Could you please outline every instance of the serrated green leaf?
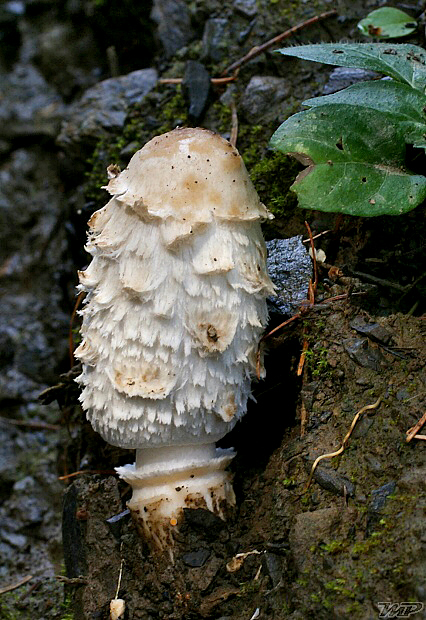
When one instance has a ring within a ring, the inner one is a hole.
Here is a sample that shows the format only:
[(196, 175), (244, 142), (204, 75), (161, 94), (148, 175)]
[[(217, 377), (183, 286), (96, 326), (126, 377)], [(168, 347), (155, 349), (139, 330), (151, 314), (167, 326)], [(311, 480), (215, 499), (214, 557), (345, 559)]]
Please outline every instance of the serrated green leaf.
[(366, 17), (358, 23), (358, 28), (364, 35), (382, 38), (394, 38), (407, 36), (417, 29), (417, 22), (408, 14), (398, 9), (391, 7), (383, 7), (369, 13)]
[(411, 210), (426, 197), (426, 177), (409, 174), (405, 167), (405, 148), (404, 137), (408, 127), (419, 135), (421, 125), (411, 122), (398, 123), (394, 114), (374, 109), (366, 110), (360, 106), (343, 104), (329, 104), (315, 107), (291, 117), (280, 126), (271, 139), (272, 148), (294, 155), (310, 166), (301, 173), (291, 188), (297, 193), (300, 207), (305, 208), (367, 216), (402, 213)]
[(299, 207), (330, 212), (337, 212), (359, 216), (399, 215), (413, 209), (426, 198), (426, 178), (422, 176), (405, 174), (399, 170), (362, 163), (347, 162), (330, 165), (323, 163), (302, 172), (291, 187), (297, 194), (299, 202)]
[(295, 47), (283, 48), (276, 51), (286, 55), (332, 65), (372, 70), (391, 77), (400, 82), (404, 82), (424, 93), (426, 85), (426, 51), (417, 46), (408, 44), (366, 43), (324, 43)]
[(376, 81), (360, 82), (333, 94), (306, 100), (302, 104), (310, 107), (315, 106), (333, 104), (344, 104), (353, 105), (395, 115), (401, 121), (409, 120), (418, 123), (426, 123), (426, 96), (404, 83), (388, 80), (374, 80)]

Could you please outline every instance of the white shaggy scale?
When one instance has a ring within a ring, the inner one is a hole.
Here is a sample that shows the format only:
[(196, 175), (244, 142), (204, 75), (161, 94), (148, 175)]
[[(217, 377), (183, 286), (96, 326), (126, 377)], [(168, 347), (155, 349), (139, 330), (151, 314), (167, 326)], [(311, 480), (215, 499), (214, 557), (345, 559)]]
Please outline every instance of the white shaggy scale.
[(154, 139), (134, 155), (127, 169), (111, 180), (107, 188), (114, 198), (91, 217), (87, 251), (94, 257), (86, 271), (80, 273), (80, 289), (87, 292), (81, 329), (83, 340), (75, 355), (83, 362), (83, 371), (78, 380), (84, 387), (80, 400), (94, 428), (111, 444), (136, 449), (175, 446), (211, 445), (225, 435), (245, 413), (251, 380), (256, 370), (256, 351), (267, 319), (266, 296), (273, 293), (273, 286), (266, 272), (266, 253), (259, 220), (272, 217), (260, 202), (237, 150), (216, 134), (203, 129), (178, 129)]

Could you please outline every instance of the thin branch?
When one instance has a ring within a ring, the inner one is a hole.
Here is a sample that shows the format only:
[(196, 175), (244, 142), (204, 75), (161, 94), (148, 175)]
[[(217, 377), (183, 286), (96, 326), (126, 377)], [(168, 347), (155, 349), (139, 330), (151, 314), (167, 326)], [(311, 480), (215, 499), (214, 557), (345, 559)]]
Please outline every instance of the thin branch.
[(26, 427), (36, 429), (57, 431), (61, 429), (61, 426), (47, 423), (21, 420), (7, 418), (0, 415), (0, 421), (8, 423), (13, 425), (18, 426)]
[[(229, 83), (236, 80), (237, 75), (232, 75), (234, 76), (215, 78), (211, 78), (210, 81), (212, 85), (220, 85)], [(183, 82), (183, 78), (158, 78), (158, 84), (179, 84)]]
[(64, 480), (81, 475), (87, 474), (92, 475), (96, 474), (103, 475), (117, 475), (115, 471), (116, 470), (81, 470), (63, 476), (59, 476), (57, 480)]
[(426, 411), (423, 416), (420, 419), (413, 427), (406, 431), (406, 436), (407, 434), (406, 441), (407, 443), (411, 441), (413, 438), (424, 438), (421, 436), (417, 435), (418, 431), (422, 428), (425, 423), (426, 425)]
[(244, 64), (263, 53), (280, 42), (301, 30), (319, 21), (338, 14), (336, 10), (332, 10), (320, 14), (295, 26), (271, 39), (259, 46), (255, 47), (251, 50), (243, 57), (233, 63), (224, 70), (222, 75), (226, 75), (233, 72), (238, 69)]
[(22, 579), (14, 584), (0, 588), (0, 595), (16, 589), (20, 587), (30, 581), (33, 577), (32, 575), (28, 575)]

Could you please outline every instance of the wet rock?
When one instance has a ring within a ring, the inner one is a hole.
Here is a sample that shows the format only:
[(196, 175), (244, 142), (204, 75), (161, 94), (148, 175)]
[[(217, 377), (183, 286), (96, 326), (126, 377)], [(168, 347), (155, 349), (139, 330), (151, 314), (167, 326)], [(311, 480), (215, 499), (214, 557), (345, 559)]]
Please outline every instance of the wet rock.
[(379, 349), (370, 346), (367, 339), (363, 338), (355, 338), (353, 339), (346, 339), (343, 341), (343, 345), (346, 352), (352, 360), (362, 367), (371, 369), (379, 373), (381, 366), (385, 361)]
[(211, 552), (207, 549), (198, 549), (198, 550), (185, 553), (181, 556), (183, 561), (187, 566), (192, 567), (202, 567), (206, 563), (210, 556)]
[(131, 105), (141, 102), (146, 95), (150, 92), (157, 82), (157, 73), (155, 69), (142, 69), (120, 77), (107, 79), (87, 90), (79, 101), (72, 105), (67, 115), (67, 119), (63, 124), (57, 141), (60, 146), (78, 158), (82, 158), (81, 148), (84, 152), (94, 147), (97, 141), (111, 132), (122, 128)]
[(268, 272), (277, 290), (277, 296), (269, 298), (272, 307), (283, 315), (290, 315), (297, 313), (302, 302), (307, 296), (309, 280), (312, 276), (312, 262), (306, 249), (302, 242), (302, 235), (286, 239), (277, 239), (267, 242), (268, 257), (267, 262)]
[(250, 123), (268, 122), (277, 119), (282, 119), (284, 112), (284, 106), (282, 105), (290, 93), (290, 87), (287, 79), (273, 76), (254, 76), (250, 80), (244, 92), (241, 103), (241, 107), (245, 117)]
[(225, 18), (209, 18), (205, 25), (202, 42), (202, 59), (217, 63), (221, 61), (226, 56), (230, 38), (229, 27), (229, 21)]
[(187, 61), (184, 75), (182, 83), (182, 90), (188, 104), (188, 114), (191, 121), (196, 122), (200, 119), (205, 109), (210, 91), (210, 76), (203, 64), (192, 60)]
[(47, 136), (53, 139), (57, 134), (66, 108), (59, 94), (48, 84), (43, 76), (33, 65), (18, 63), (14, 67), (12, 72), (0, 76), (2, 83), (2, 99), (0, 109), (0, 135), (7, 140), (12, 140), (23, 137), (33, 136)]
[(154, 0), (150, 18), (157, 24), (157, 35), (161, 42), (167, 57), (173, 56), (177, 51), (190, 42), (194, 35), (191, 25), (190, 16), (186, 3), (182, 0)]

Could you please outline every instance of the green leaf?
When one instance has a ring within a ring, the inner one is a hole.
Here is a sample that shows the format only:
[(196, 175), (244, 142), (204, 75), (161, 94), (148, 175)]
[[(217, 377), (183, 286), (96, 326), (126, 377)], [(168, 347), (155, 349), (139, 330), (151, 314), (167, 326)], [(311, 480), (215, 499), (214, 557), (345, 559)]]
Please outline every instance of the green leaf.
[(302, 177), (303, 172), (291, 187), (297, 194), (300, 208), (342, 213), (367, 217), (385, 215), (398, 215), (412, 210), (426, 198), (426, 178), (422, 176), (405, 174), (401, 170), (382, 167), (363, 163), (339, 163), (332, 166), (325, 164), (317, 165)]
[(426, 136), (426, 96), (406, 84), (390, 80), (377, 80), (379, 81), (360, 82), (336, 93), (329, 95), (306, 100), (303, 104), (310, 107), (334, 104), (344, 104), (358, 106), (369, 111), (374, 110), (379, 112), (392, 114), (399, 123), (404, 123), (405, 137), (405, 143), (414, 143), (420, 139), (425, 140)]
[(391, 7), (383, 7), (369, 13), (366, 17), (358, 23), (358, 28), (364, 35), (382, 38), (393, 38), (406, 36), (416, 30), (417, 26), (417, 22), (408, 14), (398, 9)]
[(280, 126), (271, 138), (272, 147), (284, 152), (298, 153), (308, 157), (316, 164), (330, 160), (334, 163), (352, 161), (378, 163), (386, 165), (403, 165), (405, 154), (405, 145), (402, 137), (403, 133), (392, 115), (373, 110), (367, 115), (363, 109), (355, 106), (331, 104), (326, 106), (318, 106), (292, 116)]
[(397, 117), (392, 113), (371, 109), (367, 113), (361, 106), (342, 104), (331, 104), (314, 107), (291, 117), (280, 126), (271, 139), (271, 147), (293, 155), (310, 166), (300, 174), (291, 188), (298, 194), (299, 207), (366, 216), (389, 214), (395, 215), (411, 210), (426, 197), (426, 177), (409, 174), (405, 167), (405, 152), (404, 133), (407, 129), (397, 122)]
[(276, 50), (285, 55), (297, 57), (303, 59), (339, 66), (358, 68), (376, 71), (389, 76), (400, 82), (404, 82), (424, 93), (426, 85), (426, 52), (420, 47), (408, 44), (366, 43), (325, 43), (286, 48)]

